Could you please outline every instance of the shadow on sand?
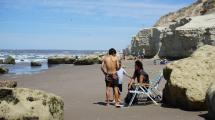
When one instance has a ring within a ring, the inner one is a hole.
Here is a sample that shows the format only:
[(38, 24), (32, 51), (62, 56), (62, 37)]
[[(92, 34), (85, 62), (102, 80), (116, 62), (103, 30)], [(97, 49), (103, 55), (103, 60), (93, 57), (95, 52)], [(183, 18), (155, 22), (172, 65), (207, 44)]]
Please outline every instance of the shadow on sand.
[[(188, 110), (186, 109), (173, 106), (163, 103), (161, 103), (161, 107), (165, 108), (178, 109), (185, 111), (194, 112), (199, 112), (197, 111), (199, 110)], [(204, 112), (199, 111), (200, 113), (201, 114), (197, 115), (205, 119), (206, 120), (211, 120), (208, 115), (208, 112), (207, 114), (205, 110), (205, 112), (203, 111)]]
[[(153, 102), (152, 101), (148, 101), (146, 102), (141, 102), (133, 104), (131, 105), (134, 106), (141, 106), (153, 104)], [(96, 105), (107, 106), (106, 102), (94, 102), (96, 103), (92, 103)], [(129, 107), (128, 104), (122, 103), (124, 104), (120, 104), (124, 107)], [(114, 106), (115, 106), (113, 102), (111, 101), (109, 105)]]
[(210, 119), (208, 113), (204, 113), (206, 114), (200, 114), (199, 116), (205, 119), (206, 120), (213, 120), (211, 119)]
[(97, 103), (92, 103), (94, 104), (103, 106), (107, 106), (108, 105), (104, 102), (95, 102)]

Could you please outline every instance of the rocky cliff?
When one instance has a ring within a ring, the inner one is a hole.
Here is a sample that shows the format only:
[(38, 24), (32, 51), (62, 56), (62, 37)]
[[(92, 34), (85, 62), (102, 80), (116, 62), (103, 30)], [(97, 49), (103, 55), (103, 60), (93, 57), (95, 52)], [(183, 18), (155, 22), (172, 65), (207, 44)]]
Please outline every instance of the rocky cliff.
[(155, 56), (159, 49), (160, 37), (159, 39), (160, 33), (159, 29), (155, 28), (146, 28), (138, 32), (138, 34), (132, 38), (131, 46), (132, 46), (131, 50), (131, 54), (136, 56), (143, 55), (143, 53), (145, 57), (151, 57)]
[(170, 59), (174, 59), (188, 57), (198, 48), (204, 45), (215, 45), (215, 14), (208, 14), (210, 15), (199, 16), (190, 18), (187, 21), (183, 19), (181, 20), (187, 22), (183, 22), (186, 24), (181, 23), (182, 26), (176, 27), (174, 25), (172, 30), (171, 26), (163, 32), (160, 38), (161, 38), (161, 47), (158, 56), (162, 58), (165, 57)]
[(187, 7), (181, 9), (176, 12), (168, 14), (162, 17), (156, 22), (155, 27), (150, 28), (146, 28), (138, 32), (132, 39), (131, 43), (131, 47), (126, 49), (126, 51), (129, 51), (131, 55), (138, 56), (143, 54), (147, 57), (153, 57), (156, 55), (162, 58), (176, 59), (183, 58), (190, 56), (196, 49), (204, 45), (215, 45), (215, 0), (198, 0), (198, 1)]
[(159, 26), (167, 26), (173, 22), (181, 19), (187, 17), (191, 17), (203, 15), (213, 13), (215, 10), (215, 0), (197, 0), (196, 2), (191, 5), (187, 7), (185, 7), (175, 12), (172, 12), (168, 14), (163, 16), (156, 22), (154, 26), (156, 27)]

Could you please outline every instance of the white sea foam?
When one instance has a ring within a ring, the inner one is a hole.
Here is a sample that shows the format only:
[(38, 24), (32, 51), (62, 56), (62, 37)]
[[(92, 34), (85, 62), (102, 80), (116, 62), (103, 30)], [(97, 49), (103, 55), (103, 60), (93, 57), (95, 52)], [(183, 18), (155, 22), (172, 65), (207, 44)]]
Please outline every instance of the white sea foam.
[[(18, 64), (12, 65), (6, 65), (9, 69), (9, 74), (26, 74), (44, 71), (44, 70), (48, 69), (49, 65), (48, 67), (47, 61), (48, 57), (55, 56), (74, 56), (82, 57), (91, 54), (95, 54), (95, 52), (98, 53), (98, 54), (104, 52), (102, 51), (97, 51), (99, 52), (93, 51), (84, 51), (70, 50), (66, 51), (58, 50), (1, 50), (0, 53), (0, 59), (4, 59), (3, 60), (9, 56), (13, 57), (16, 60), (14, 61)], [(30, 64), (31, 61), (41, 62), (43, 66), (39, 67), (31, 67)]]

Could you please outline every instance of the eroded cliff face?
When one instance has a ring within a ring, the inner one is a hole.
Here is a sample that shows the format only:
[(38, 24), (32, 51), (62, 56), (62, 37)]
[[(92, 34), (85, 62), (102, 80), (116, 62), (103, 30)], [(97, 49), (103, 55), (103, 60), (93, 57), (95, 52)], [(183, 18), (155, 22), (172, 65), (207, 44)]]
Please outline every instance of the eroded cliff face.
[(131, 43), (130, 52), (131, 54), (137, 56), (142, 54), (140, 53), (145, 53), (145, 57), (151, 57), (158, 56), (161, 58), (178, 59), (188, 57), (198, 48), (204, 45), (215, 45), (215, 0), (199, 0), (190, 6), (181, 9), (176, 12), (168, 14), (162, 17), (155, 25), (157, 27), (146, 28), (138, 32), (136, 36), (134, 36)]
[(132, 38), (131, 47), (132, 45), (131, 50), (131, 54), (137, 56), (145, 55), (143, 56), (147, 57), (152, 57), (156, 55), (159, 50), (160, 46), (159, 47), (160, 39), (160, 33), (161, 33), (159, 29), (157, 28), (146, 28), (138, 32), (138, 34)]
[(171, 59), (176, 59), (181, 58), (188, 57), (198, 48), (204, 45), (215, 45), (215, 14), (211, 14), (207, 15), (190, 18), (191, 20), (187, 23), (184, 25), (180, 27), (176, 27), (176, 29), (167, 29), (162, 33), (161, 38), (161, 45), (162, 43), (158, 56), (162, 58), (164, 58), (163, 57)]
[(191, 17), (203, 15), (208, 14), (215, 12), (215, 0), (198, 0), (198, 1), (187, 7), (185, 7), (175, 12), (172, 12), (168, 14), (163, 16), (156, 22), (154, 26), (156, 27), (161, 26), (167, 26), (173, 22), (181, 19), (187, 17)]

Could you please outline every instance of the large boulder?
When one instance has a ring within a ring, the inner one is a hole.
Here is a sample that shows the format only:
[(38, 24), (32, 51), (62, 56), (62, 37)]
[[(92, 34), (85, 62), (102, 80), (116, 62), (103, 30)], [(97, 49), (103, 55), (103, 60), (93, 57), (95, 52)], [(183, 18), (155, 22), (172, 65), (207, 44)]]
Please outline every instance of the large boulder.
[(32, 67), (36, 67), (41, 66), (43, 65), (39, 62), (33, 61), (30, 62), (32, 63), (30, 63)]
[(51, 56), (53, 57), (49, 57), (48, 60), (48, 64), (73, 64), (75, 60), (75, 58), (70, 56)]
[(165, 67), (163, 71), (164, 77), (167, 81), (167, 82), (163, 91), (163, 99), (164, 103), (190, 110), (204, 110), (207, 108), (205, 102), (205, 98), (206, 92), (209, 86), (215, 79), (215, 47), (213, 46), (206, 45), (202, 47), (201, 47), (189, 57), (184, 59), (179, 60), (169, 64)]
[(1, 80), (0, 83), (0, 87), (4, 87), (13, 88), (17, 87), (17, 82), (16, 81), (8, 80)]
[(0, 119), (5, 120), (63, 120), (63, 109), (64, 104), (61, 98), (53, 94), (43, 92), (43, 91), (29, 89), (23, 88), (0, 88)]
[(13, 57), (9, 56), (4, 60), (4, 64), (15, 64), (15, 59)]
[(208, 90), (207, 91), (206, 97), (206, 101), (208, 109), (209, 117), (213, 120), (215, 119), (215, 82), (213, 82), (210, 86)]
[(204, 45), (214, 45), (215, 47), (215, 14), (210, 14), (208, 15), (200, 16), (191, 18), (183, 19), (180, 20), (179, 24), (175, 26), (175, 25), (176, 24), (168, 26), (172, 29), (168, 29), (162, 33), (161, 38), (161, 44), (162, 44), (158, 55), (159, 55), (160, 58), (164, 58), (175, 59), (189, 57), (195, 50)]
[(9, 70), (7, 68), (3, 67), (0, 66), (0, 74), (4, 74), (9, 72)]

